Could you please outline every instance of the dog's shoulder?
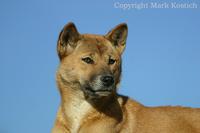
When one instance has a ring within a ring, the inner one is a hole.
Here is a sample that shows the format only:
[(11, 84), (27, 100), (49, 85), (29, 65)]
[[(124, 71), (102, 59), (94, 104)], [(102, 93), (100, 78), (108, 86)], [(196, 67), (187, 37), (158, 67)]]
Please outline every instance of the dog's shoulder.
[(133, 99), (128, 97), (129, 96), (119, 95), (118, 93), (117, 98), (118, 96), (118, 101), (122, 109), (133, 112), (136, 112), (143, 108), (145, 108), (145, 106)]

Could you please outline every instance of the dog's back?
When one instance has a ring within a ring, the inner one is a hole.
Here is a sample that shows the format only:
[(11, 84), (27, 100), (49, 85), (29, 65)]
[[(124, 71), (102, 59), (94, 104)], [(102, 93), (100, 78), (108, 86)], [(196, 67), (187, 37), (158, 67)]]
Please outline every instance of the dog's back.
[(147, 133), (145, 132), (152, 133), (200, 133), (200, 109), (196, 109), (180, 107), (143, 107), (137, 114), (136, 119), (137, 127), (136, 131), (139, 133)]

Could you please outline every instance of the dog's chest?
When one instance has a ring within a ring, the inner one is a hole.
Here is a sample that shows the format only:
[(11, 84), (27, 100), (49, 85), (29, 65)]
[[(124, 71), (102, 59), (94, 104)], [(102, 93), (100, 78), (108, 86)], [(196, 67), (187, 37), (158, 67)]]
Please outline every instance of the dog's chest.
[(77, 133), (81, 125), (81, 123), (83, 120), (83, 119), (89, 111), (91, 109), (91, 105), (88, 102), (84, 101), (83, 102), (77, 101), (78, 102), (73, 102), (68, 108), (67, 116), (68, 115), (70, 117), (71, 121), (71, 133)]

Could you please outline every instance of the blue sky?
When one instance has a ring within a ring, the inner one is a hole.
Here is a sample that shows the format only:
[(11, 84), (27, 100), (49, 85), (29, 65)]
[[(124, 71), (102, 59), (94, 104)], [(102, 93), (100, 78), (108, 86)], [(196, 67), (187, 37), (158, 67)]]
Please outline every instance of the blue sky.
[[(16, 1), (12, 0), (0, 0), (0, 58), (1, 62), (0, 69), (0, 106), (0, 133), (48, 133), (52, 128), (60, 100), (55, 81), (55, 74), (59, 62), (56, 51), (56, 42), (60, 31), (67, 22), (72, 21), (75, 23), (80, 33), (86, 33), (105, 34), (116, 25), (122, 22), (126, 22), (129, 28), (129, 32), (126, 49), (123, 58), (123, 73), (120, 91), (121, 94), (127, 95), (139, 101), (145, 105), (151, 106), (166, 105), (178, 105), (196, 107), (200, 107), (200, 9), (200, 2), (197, 0), (161, 0), (145, 0), (109, 0), (111, 1), (104, 0), (100, 1), (88, 0), (83, 1), (71, 0), (20, 0)], [(149, 8), (140, 10), (135, 9), (125, 10), (113, 7), (115, 2), (125, 3), (156, 2), (165, 2), (169, 4), (172, 2), (187, 3), (195, 2), (198, 6), (198, 9), (153, 9)]]

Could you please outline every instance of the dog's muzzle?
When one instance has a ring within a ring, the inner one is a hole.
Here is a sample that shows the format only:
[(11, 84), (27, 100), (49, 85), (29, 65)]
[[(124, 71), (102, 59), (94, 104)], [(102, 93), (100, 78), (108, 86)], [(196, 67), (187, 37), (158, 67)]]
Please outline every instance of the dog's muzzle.
[(111, 95), (115, 88), (115, 84), (114, 84), (115, 82), (114, 77), (111, 75), (100, 75), (98, 76), (97, 76), (91, 80), (88, 84), (84, 89), (85, 93), (86, 93), (91, 96), (99, 98), (98, 97), (108, 96)]
[(109, 87), (114, 84), (114, 80), (113, 76), (109, 75), (105, 75), (107, 76), (102, 76), (100, 79), (103, 84), (105, 87)]

